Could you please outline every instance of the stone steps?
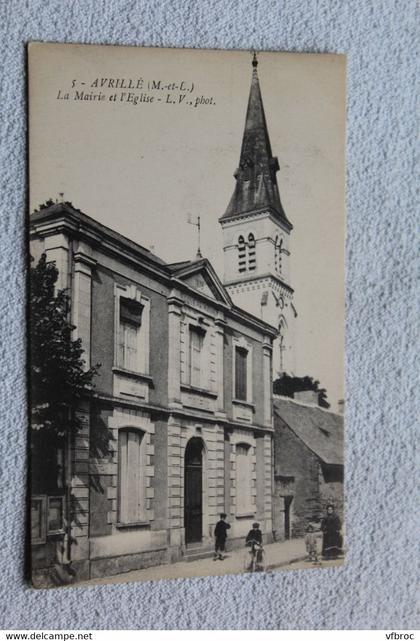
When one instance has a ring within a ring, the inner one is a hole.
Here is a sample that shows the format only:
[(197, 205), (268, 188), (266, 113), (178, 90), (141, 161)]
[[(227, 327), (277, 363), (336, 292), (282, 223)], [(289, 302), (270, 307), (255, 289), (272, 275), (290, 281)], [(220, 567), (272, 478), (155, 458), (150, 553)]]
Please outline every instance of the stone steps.
[(199, 545), (188, 546), (185, 551), (184, 556), (184, 560), (188, 562), (209, 558), (213, 556), (214, 552), (212, 548), (198, 544)]

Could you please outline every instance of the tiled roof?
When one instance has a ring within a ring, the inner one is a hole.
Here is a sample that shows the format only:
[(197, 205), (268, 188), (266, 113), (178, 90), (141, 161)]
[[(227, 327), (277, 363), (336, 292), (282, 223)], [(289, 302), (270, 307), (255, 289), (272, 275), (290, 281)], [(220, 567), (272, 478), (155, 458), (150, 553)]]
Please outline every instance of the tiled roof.
[(268, 209), (272, 214), (290, 228), (293, 228), (287, 218), (281, 203), (276, 176), (279, 167), (277, 158), (273, 157), (271, 148), (255, 61), (254, 65), (240, 157), (239, 166), (235, 173), (236, 182), (233, 194), (226, 210), (220, 220)]
[(275, 424), (281, 419), (296, 435), (311, 450), (326, 464), (335, 465), (343, 465), (344, 461), (343, 443), (344, 429), (344, 420), (342, 415), (327, 411), (319, 407), (302, 404), (292, 399), (276, 397), (274, 401), (274, 412)]

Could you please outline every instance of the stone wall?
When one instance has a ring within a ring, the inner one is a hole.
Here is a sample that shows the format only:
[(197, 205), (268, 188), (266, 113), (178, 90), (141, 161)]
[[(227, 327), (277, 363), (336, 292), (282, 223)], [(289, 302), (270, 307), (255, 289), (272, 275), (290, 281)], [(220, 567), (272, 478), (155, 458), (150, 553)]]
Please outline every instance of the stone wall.
[(291, 537), (302, 536), (309, 521), (319, 519), (321, 515), (321, 503), (319, 485), (319, 466), (318, 459), (290, 429), (284, 422), (276, 417), (275, 436), (275, 444), (274, 469), (275, 479), (274, 506), (275, 518), (274, 529), (276, 538), (284, 538), (284, 529), (282, 521), (283, 497), (292, 497), (290, 508)]
[(275, 426), (274, 464), (275, 486), (273, 502), (275, 538), (280, 539), (284, 538), (283, 506), (284, 497), (291, 499), (290, 508), (290, 524), (292, 537), (303, 536), (309, 521), (320, 521), (325, 511), (326, 504), (332, 502), (336, 507), (337, 512), (342, 519), (343, 515), (343, 466), (326, 466), (321, 463), (318, 458), (294, 433), (278, 416)]

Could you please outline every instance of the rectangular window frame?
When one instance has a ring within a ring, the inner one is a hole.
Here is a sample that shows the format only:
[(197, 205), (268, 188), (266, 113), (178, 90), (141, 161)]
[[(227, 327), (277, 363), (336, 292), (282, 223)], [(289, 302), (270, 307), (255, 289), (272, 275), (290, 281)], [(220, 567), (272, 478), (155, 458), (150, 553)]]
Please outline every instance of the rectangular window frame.
[[(57, 535), (61, 535), (65, 533), (64, 525), (65, 519), (65, 496), (62, 494), (54, 494), (50, 495), (35, 495), (31, 497), (31, 508), (33, 501), (39, 501), (41, 504), (41, 519), (40, 524), (41, 528), (41, 537), (32, 538), (32, 529), (31, 532), (31, 543), (35, 545), (46, 543), (48, 537)], [(61, 500), (61, 527), (57, 529), (50, 529), (49, 523), (50, 521), (49, 516), (50, 502), (56, 500)], [(32, 513), (31, 515), (31, 523), (32, 521)]]
[(247, 402), (247, 395), (248, 362), (249, 354), (247, 349), (239, 346), (235, 346), (234, 355), (235, 353), (235, 390), (234, 395), (236, 400)]
[[(190, 386), (199, 389), (205, 389), (204, 364), (205, 349), (206, 331), (198, 325), (189, 324), (188, 327), (188, 381)], [(197, 340), (196, 344), (194, 346), (194, 340)], [(195, 335), (196, 339), (192, 339)]]
[[(243, 336), (239, 338), (233, 337), (232, 366), (232, 398), (233, 402), (252, 405), (253, 401), (253, 349), (251, 344), (247, 342)], [(236, 357), (237, 349), (241, 349), (247, 351), (246, 366), (246, 398), (238, 398), (236, 394), (237, 390), (237, 361)]]
[[(252, 491), (253, 487), (252, 472), (253, 467), (252, 454), (252, 447), (246, 443), (241, 442), (235, 445), (235, 453), (236, 471), (235, 475), (236, 487), (236, 518), (247, 517), (254, 515), (255, 507), (252, 502)], [(241, 472), (243, 472), (240, 468), (239, 457), (246, 461), (247, 470), (245, 475)], [(246, 454), (240, 453), (239, 448), (246, 450)]]
[[(46, 530), (47, 536), (51, 535), (62, 534), (64, 533), (65, 504), (65, 497), (62, 495), (50, 495), (47, 497), (46, 514)], [(50, 520), (49, 516), (50, 506), (50, 502), (56, 500), (61, 500), (61, 527), (57, 529), (50, 529)]]
[[(117, 510), (119, 527), (141, 525), (147, 523), (147, 507), (146, 502), (147, 498), (146, 451), (148, 436), (144, 430), (136, 428), (119, 429), (118, 438), (118, 501)], [(129, 448), (129, 437), (130, 433), (139, 437), (138, 454), (138, 471), (137, 505), (135, 513), (132, 518), (129, 515), (129, 508), (126, 502), (129, 496), (134, 494), (128, 475), (130, 463), (124, 461), (124, 455), (127, 459), (130, 455)], [(125, 443), (121, 442), (125, 439)]]
[[(149, 298), (145, 297), (137, 286), (133, 285), (124, 286), (115, 284), (115, 305), (114, 358), (114, 367), (118, 370), (125, 371), (134, 374), (141, 374), (149, 376), (150, 346), (150, 316), (151, 302)], [(138, 328), (136, 333), (135, 358), (133, 363), (128, 363), (124, 356), (121, 360), (121, 325), (132, 325), (133, 329), (137, 323)], [(142, 306), (141, 318), (139, 323), (131, 322), (127, 319), (121, 323), (121, 299), (126, 299), (134, 301), (138, 303)]]

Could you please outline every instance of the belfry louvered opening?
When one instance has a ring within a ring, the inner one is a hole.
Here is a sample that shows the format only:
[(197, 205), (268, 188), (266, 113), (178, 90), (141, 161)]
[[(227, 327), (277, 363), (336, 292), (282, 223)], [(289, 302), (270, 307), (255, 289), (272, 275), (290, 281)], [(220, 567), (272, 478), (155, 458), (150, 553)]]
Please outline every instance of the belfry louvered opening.
[(238, 251), (238, 270), (241, 274), (247, 271), (254, 271), (256, 268), (256, 241), (254, 235), (250, 232), (246, 241), (243, 235), (239, 236), (237, 245)]
[(254, 235), (251, 232), (248, 236), (248, 271), (252, 271), (256, 269), (256, 243)]
[(246, 270), (246, 247), (245, 240), (243, 236), (240, 236), (238, 240), (238, 264), (239, 272), (245, 272)]

